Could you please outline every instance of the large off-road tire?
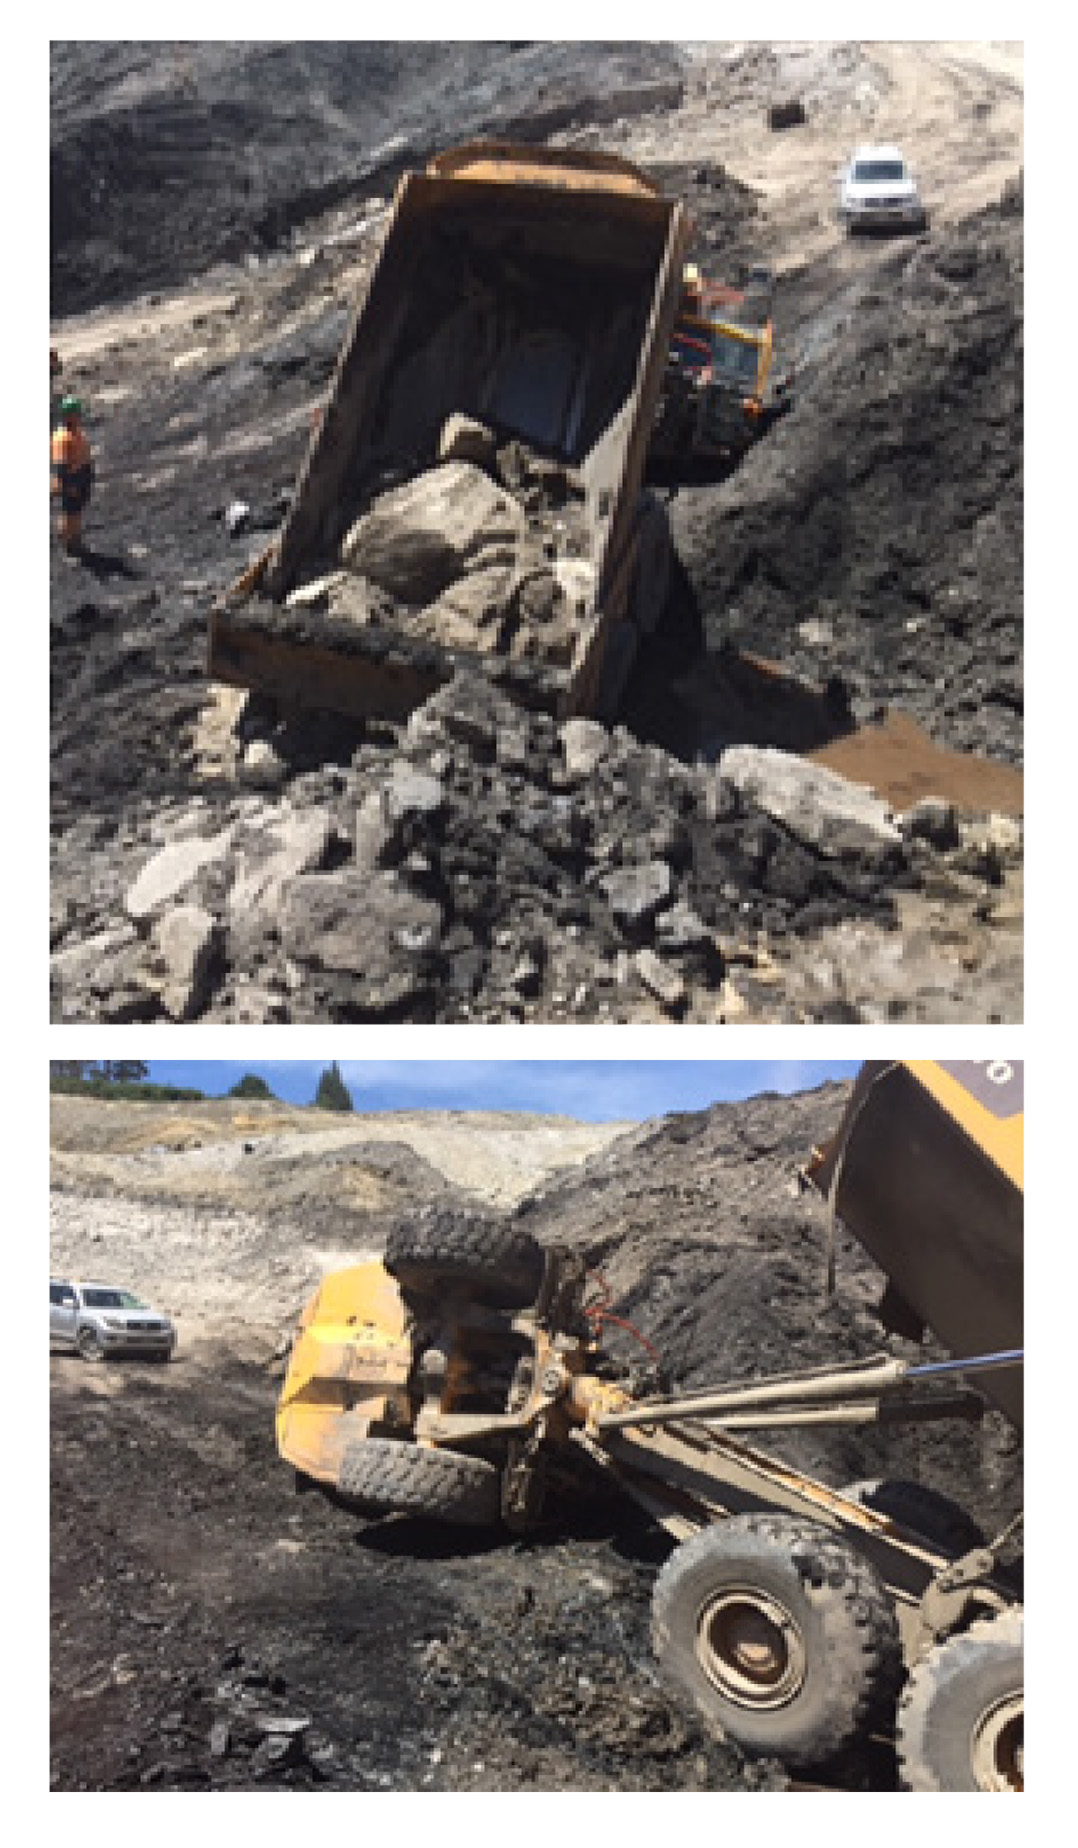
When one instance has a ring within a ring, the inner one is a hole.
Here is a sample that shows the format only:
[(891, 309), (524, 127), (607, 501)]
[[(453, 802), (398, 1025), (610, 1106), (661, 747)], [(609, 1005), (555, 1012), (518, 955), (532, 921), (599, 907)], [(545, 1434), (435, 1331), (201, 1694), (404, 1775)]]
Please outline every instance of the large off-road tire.
[(900, 1640), (892, 1601), (869, 1562), (842, 1538), (812, 1520), (774, 1515), (742, 1515), (721, 1520), (678, 1547), (659, 1575), (653, 1597), (653, 1644), (664, 1680), (674, 1694), (691, 1705), (712, 1732), (735, 1741), (747, 1753), (773, 1755), (792, 1767), (824, 1763), (893, 1708), (902, 1673)]
[(404, 1513), (462, 1526), (483, 1527), (496, 1525), (500, 1511), (500, 1475), (494, 1463), (448, 1450), (429, 1449), (415, 1444), (373, 1437), (352, 1445), (345, 1454), (339, 1478), (339, 1492), (369, 1514)]
[(857, 1482), (844, 1488), (843, 1493), (850, 1499), (883, 1515), (924, 1538), (932, 1546), (947, 1553), (959, 1555), (984, 1545), (984, 1535), (977, 1523), (959, 1504), (935, 1490), (912, 1480), (900, 1479), (877, 1479)]
[(1024, 1727), (1023, 1611), (1019, 1606), (975, 1621), (969, 1629), (937, 1645), (913, 1667), (898, 1709), (897, 1744), (901, 1780), (912, 1791), (1023, 1791)]
[(450, 1287), (464, 1287), (481, 1300), (497, 1307), (522, 1308), (533, 1303), (543, 1276), (543, 1251), (535, 1239), (519, 1225), (437, 1211), (393, 1229), (387, 1240), (383, 1263), (405, 1292), (421, 1296)]
[(104, 1361), (106, 1352), (105, 1345), (98, 1331), (92, 1327), (85, 1327), (77, 1331), (75, 1343), (78, 1354), (85, 1361), (99, 1363)]

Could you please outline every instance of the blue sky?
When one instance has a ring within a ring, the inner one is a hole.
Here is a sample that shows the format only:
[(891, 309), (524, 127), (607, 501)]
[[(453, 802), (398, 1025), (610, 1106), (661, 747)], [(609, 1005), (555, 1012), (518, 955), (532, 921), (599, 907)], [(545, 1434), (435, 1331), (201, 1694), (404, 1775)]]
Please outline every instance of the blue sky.
[[(792, 1092), (811, 1089), (829, 1079), (853, 1077), (860, 1061), (524, 1060), (396, 1060), (338, 1061), (357, 1110), (438, 1109), (502, 1109), (566, 1115), (585, 1121), (640, 1120), (674, 1111), (700, 1109), (715, 1101), (740, 1099), (763, 1091)], [(248, 1062), (218, 1061), (150, 1061), (152, 1081), (195, 1087), (211, 1095), (224, 1095), (246, 1071), (262, 1075), (276, 1096), (289, 1103), (310, 1104), (324, 1061), (260, 1061)]]

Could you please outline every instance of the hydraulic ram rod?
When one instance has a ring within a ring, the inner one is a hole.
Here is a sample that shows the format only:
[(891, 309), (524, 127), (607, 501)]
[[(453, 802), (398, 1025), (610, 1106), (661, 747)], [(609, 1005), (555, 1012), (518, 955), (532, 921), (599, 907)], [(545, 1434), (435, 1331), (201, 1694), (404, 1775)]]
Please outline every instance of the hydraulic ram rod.
[(870, 1397), (912, 1379), (1020, 1364), (1023, 1351), (1014, 1351), (913, 1367), (908, 1362), (880, 1355), (848, 1368), (770, 1377), (677, 1400), (655, 1401), (607, 1413), (595, 1419), (595, 1428), (600, 1431), (649, 1424), (659, 1425), (682, 1419), (710, 1419), (771, 1406), (820, 1404), (824, 1406), (850, 1397)]

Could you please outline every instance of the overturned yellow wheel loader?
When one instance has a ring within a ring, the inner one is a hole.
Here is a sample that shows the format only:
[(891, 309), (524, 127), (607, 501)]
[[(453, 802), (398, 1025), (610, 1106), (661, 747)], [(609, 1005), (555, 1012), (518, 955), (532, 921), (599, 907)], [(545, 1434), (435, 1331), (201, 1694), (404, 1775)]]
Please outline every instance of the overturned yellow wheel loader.
[(399, 185), (381, 248), (346, 336), (330, 395), (301, 470), (292, 507), (273, 545), (227, 592), (210, 616), (209, 676), (257, 691), (283, 704), (401, 720), (464, 663), (478, 665), (522, 702), (565, 713), (614, 709), (641, 634), (659, 615), (668, 534), (662, 506), (641, 491), (646, 454), (679, 296), (689, 228), (684, 211), (625, 160), (595, 154), (478, 142), (439, 156)]
[(526, 1528), (539, 1518), (549, 1475), (584, 1457), (655, 1517), (675, 1544), (653, 1590), (653, 1642), (665, 1685), (716, 1734), (798, 1769), (819, 1766), (881, 1730), (892, 1735), (906, 1789), (1021, 1791), (1024, 1773), (1023, 1621), (1017, 1519), (984, 1536), (961, 1507), (922, 1484), (894, 1480), (835, 1489), (757, 1449), (750, 1434), (769, 1429), (983, 1417), (990, 1404), (1019, 1422), (1022, 1327), (1022, 1067), (917, 1061), (864, 1067), (833, 1141), (812, 1155), (803, 1174), (882, 1267), (885, 1315), (909, 1334), (928, 1327), (954, 1358), (906, 1361), (881, 1352), (853, 1364), (722, 1383), (681, 1397), (640, 1396), (601, 1350), (602, 1304), (579, 1254), (538, 1246), (518, 1222), (475, 1221), (436, 1211), (392, 1232), (383, 1259), (328, 1278), (303, 1317), (277, 1410), (277, 1446), (304, 1486), (317, 1486), (366, 1517), (401, 1512), (463, 1524)]

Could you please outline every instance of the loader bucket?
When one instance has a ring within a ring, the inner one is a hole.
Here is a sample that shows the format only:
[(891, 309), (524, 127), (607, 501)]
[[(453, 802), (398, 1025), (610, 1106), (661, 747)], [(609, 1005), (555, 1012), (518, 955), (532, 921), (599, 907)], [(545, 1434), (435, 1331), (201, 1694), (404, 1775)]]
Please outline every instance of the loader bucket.
[[(451, 676), (458, 662), (479, 666), (524, 703), (562, 712), (597, 709), (610, 631), (625, 622), (641, 485), (689, 235), (685, 213), (627, 162), (594, 155), (480, 143), (448, 154), (401, 180), (383, 243), (345, 339), (328, 404), (311, 440), (289, 514), (269, 553), (234, 585), (211, 615), (209, 673), (219, 680), (260, 689), (287, 705), (326, 707), (352, 715), (402, 717)], [(292, 594), (339, 566), (341, 540), (384, 493), (418, 480), (437, 466), (446, 423), (455, 413), (484, 424), (501, 447), (515, 442), (571, 475), (578, 526), (568, 563), (574, 573), (568, 632), (554, 652), (526, 612), (511, 639), (464, 635), (416, 608), (380, 610), (373, 621), (298, 602)]]
[[(1021, 1063), (911, 1061), (900, 1063), (869, 1062), (862, 1068), (836, 1136), (810, 1162), (806, 1175), (832, 1203), (839, 1218), (885, 1272), (892, 1302), (896, 1296), (957, 1357), (1021, 1349), (1023, 1325), (1023, 1079)], [(976, 1384), (1019, 1428), (1022, 1423), (1021, 1369), (979, 1372)]]

